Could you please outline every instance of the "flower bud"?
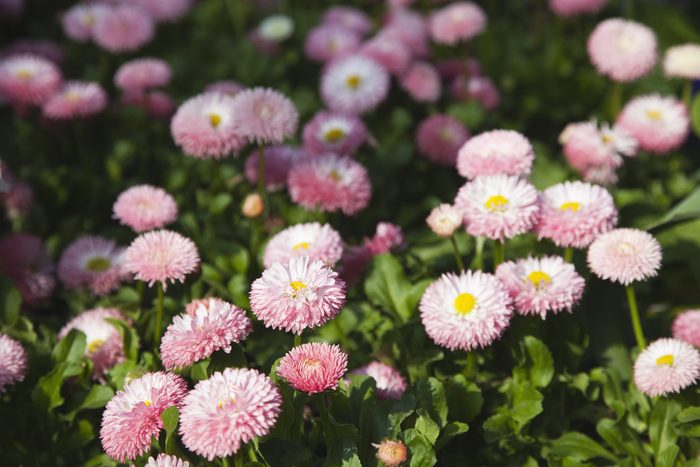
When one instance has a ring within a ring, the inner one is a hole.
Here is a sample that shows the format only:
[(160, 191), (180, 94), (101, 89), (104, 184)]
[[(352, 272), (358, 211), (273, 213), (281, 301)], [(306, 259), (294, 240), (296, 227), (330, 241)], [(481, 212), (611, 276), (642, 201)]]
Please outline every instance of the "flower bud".
[(248, 195), (245, 199), (242, 206), (242, 212), (244, 216), (251, 218), (255, 218), (259, 216), (263, 213), (264, 207), (263, 201), (260, 195), (256, 193)]
[(441, 237), (451, 237), (455, 231), (463, 222), (463, 216), (454, 206), (447, 204), (442, 204), (432, 210), (426, 221), (428, 225), (435, 234)]
[(400, 465), (407, 460), (407, 449), (404, 443), (400, 441), (394, 441), (386, 439), (378, 445), (374, 445), (377, 449), (377, 458), (384, 464), (389, 467), (394, 467)]

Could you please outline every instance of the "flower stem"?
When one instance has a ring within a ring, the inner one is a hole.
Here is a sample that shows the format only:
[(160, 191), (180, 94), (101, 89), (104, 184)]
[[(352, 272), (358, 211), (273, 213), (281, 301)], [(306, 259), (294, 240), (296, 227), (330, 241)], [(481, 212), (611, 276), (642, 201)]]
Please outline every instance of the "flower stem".
[(569, 263), (571, 263), (573, 259), (574, 251), (572, 247), (566, 247), (564, 251), (564, 260)]
[(475, 261), (475, 267), (478, 271), (483, 269), (483, 252), (485, 241), (485, 237), (476, 237), (476, 244)]
[(623, 99), (623, 88), (621, 83), (613, 83), (612, 94), (610, 104), (610, 120), (614, 122), (622, 107)]
[(633, 288), (631, 285), (626, 287), (627, 298), (630, 310), (630, 314), (633, 327), (637, 344), (640, 350), (642, 350), (646, 347), (646, 343), (641, 325), (638, 309), (635, 293)]
[(221, 457), (220, 459), (222, 467), (229, 467), (229, 465), (227, 457)]
[(297, 334), (299, 335), (294, 335), (294, 347), (300, 346), (302, 343), (302, 338), (301, 334)]
[(154, 330), (154, 352), (157, 353), (158, 352), (161, 335), (162, 322), (163, 318), (164, 302), (164, 292), (162, 283), (158, 282), (156, 286), (157, 291), (156, 312), (156, 320)]
[(244, 466), (243, 457), (243, 450), (239, 448), (238, 452), (235, 453), (234, 458), (234, 466), (237, 467), (242, 467)]
[(258, 160), (257, 175), (257, 187), (258, 193), (262, 200), (264, 209), (262, 218), (268, 218), (269, 209), (265, 184), (265, 151), (263, 145), (259, 145), (258, 150), (258, 155), (257, 162)]
[(493, 256), (494, 270), (504, 261), (505, 257), (505, 247), (503, 242), (498, 240), (494, 240), (494, 249)]
[(460, 271), (464, 271), (464, 266), (459, 249), (459, 248), (454, 235), (453, 234), (450, 238), (454, 253), (457, 264)]
[(692, 102), (692, 81), (688, 79), (683, 82), (682, 93), (682, 99), (690, 112)]

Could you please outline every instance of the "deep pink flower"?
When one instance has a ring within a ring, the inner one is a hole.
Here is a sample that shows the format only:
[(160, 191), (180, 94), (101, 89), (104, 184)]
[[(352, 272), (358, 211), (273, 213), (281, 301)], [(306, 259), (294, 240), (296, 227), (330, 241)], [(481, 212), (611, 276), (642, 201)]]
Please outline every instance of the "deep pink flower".
[(426, 62), (414, 62), (401, 77), (400, 82), (403, 89), (410, 94), (413, 99), (419, 102), (434, 102), (439, 99), (441, 91), (441, 85), (439, 76), (435, 68), (430, 64)]
[(17, 105), (37, 105), (41, 104), (51, 97), (60, 88), (62, 81), (61, 73), (54, 63), (44, 58), (34, 55), (15, 55), (0, 60), (0, 96)]
[(359, 53), (370, 58), (383, 67), (392, 74), (399, 76), (407, 69), (412, 59), (412, 55), (410, 50), (400, 39), (400, 38), (390, 31), (382, 30), (372, 38), (364, 43), (359, 50)]
[(450, 166), (454, 166), (459, 149), (466, 143), (470, 135), (466, 127), (457, 120), (450, 116), (445, 114), (434, 114), (422, 121), (418, 128), (416, 137), (418, 147), (421, 153), (425, 155), (434, 162), (443, 165)]
[(330, 61), (338, 57), (354, 52), (359, 48), (361, 41), (361, 37), (355, 32), (345, 28), (336, 25), (322, 24), (312, 29), (308, 34), (305, 41), (304, 50), (307, 57), (313, 61), (325, 63)]
[(276, 371), (278, 375), (287, 380), (294, 389), (311, 394), (322, 392), (331, 389), (336, 389), (347, 368), (347, 355), (336, 345), (330, 345), (326, 343), (308, 343), (293, 348), (282, 358)]
[(372, 238), (365, 241), (365, 245), (373, 255), (377, 255), (387, 253), (392, 250), (400, 248), (404, 246), (404, 236), (400, 226), (386, 222), (381, 222), (377, 224), (375, 234)]
[(372, 24), (370, 18), (361, 10), (347, 6), (334, 6), (327, 9), (322, 18), (322, 23), (325, 24), (348, 29), (355, 32), (361, 36), (365, 36), (372, 28)]
[(126, 190), (121, 193), (113, 206), (113, 217), (136, 232), (139, 233), (163, 227), (175, 221), (179, 212), (175, 200), (171, 195), (161, 188), (149, 185), (137, 185)]

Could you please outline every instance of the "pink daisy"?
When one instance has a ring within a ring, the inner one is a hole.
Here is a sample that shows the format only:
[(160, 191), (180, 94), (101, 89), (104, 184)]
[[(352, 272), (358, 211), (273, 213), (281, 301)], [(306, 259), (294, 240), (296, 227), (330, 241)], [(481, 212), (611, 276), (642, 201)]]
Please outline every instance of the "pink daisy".
[(382, 399), (400, 399), (407, 387), (407, 382), (400, 372), (391, 366), (378, 361), (374, 361), (352, 372), (354, 374), (367, 375), (374, 379), (376, 383), (377, 394), (377, 398)]
[(439, 99), (441, 91), (441, 85), (440, 78), (435, 68), (430, 64), (426, 62), (414, 62), (401, 77), (400, 82), (403, 89), (410, 94), (413, 99), (419, 102), (434, 102)]
[(156, 118), (169, 119), (174, 114), (177, 107), (173, 100), (167, 93), (160, 91), (149, 91), (145, 97), (145, 108), (148, 113)]
[(480, 176), (501, 174), (523, 176), (530, 174), (534, 158), (534, 151), (528, 139), (521, 134), (511, 130), (494, 130), (474, 136), (465, 143), (459, 151), (457, 158), (457, 167), (459, 174), (470, 180)]
[(433, 161), (439, 164), (447, 166), (454, 166), (457, 159), (458, 150), (466, 143), (470, 136), (469, 132), (466, 127), (453, 117), (445, 114), (434, 114), (422, 121), (418, 128), (416, 136), (416, 141), (419, 151)]
[(619, 18), (613, 18), (605, 20), (598, 24), (588, 39), (587, 47), (589, 57), (598, 72), (617, 82), (628, 82), (633, 81), (647, 74), (655, 66), (657, 59), (657, 41), (654, 32), (645, 25), (632, 21)]
[(163, 453), (159, 454), (157, 458), (150, 457), (144, 467), (188, 467), (190, 466), (189, 462), (180, 459), (174, 456), (168, 455)]
[(415, 58), (427, 58), (430, 51), (428, 26), (426, 21), (422, 14), (405, 8), (401, 8), (390, 11), (384, 25), (383, 30), (402, 42), (408, 49)]
[(309, 154), (322, 154), (330, 152), (340, 155), (351, 155), (367, 140), (367, 130), (361, 119), (357, 116), (338, 113), (320, 111), (303, 128), (303, 141), (304, 147)]
[(110, 7), (104, 4), (98, 3), (77, 3), (61, 15), (61, 22), (64, 32), (69, 38), (79, 42), (87, 42), (93, 38), (94, 28), (98, 18), (102, 15), (110, 11)]
[(205, 87), (205, 92), (221, 93), (228, 95), (232, 97), (242, 91), (246, 89), (243, 85), (235, 81), (231, 80), (222, 80), (211, 83)]
[(345, 215), (353, 215), (367, 207), (371, 196), (371, 187), (368, 173), (365, 167), (351, 159), (331, 154), (327, 154), (313, 158), (295, 165), (290, 171), (288, 181), (290, 196), (294, 202), (309, 210), (319, 209), (323, 211), (333, 211), (342, 210)]
[(684, 311), (675, 318), (672, 325), (672, 333), (674, 338), (687, 342), (696, 347), (700, 347), (700, 310), (696, 309)]
[(44, 58), (33, 55), (16, 55), (0, 60), (0, 96), (12, 103), (18, 105), (38, 105), (43, 103), (59, 90), (62, 82), (61, 72), (54, 63)]
[(337, 27), (341, 27), (353, 31), (361, 36), (368, 34), (372, 28), (372, 24), (370, 18), (362, 11), (356, 8), (345, 6), (334, 6), (327, 9), (324, 14), (322, 19), (322, 23)]
[(278, 233), (269, 240), (264, 251), (263, 263), (266, 268), (277, 262), (286, 262), (293, 258), (306, 256), (313, 260), (320, 260), (332, 267), (341, 257), (343, 250), (343, 243), (340, 234), (328, 224), (308, 223), (292, 226)]
[(137, 50), (152, 40), (155, 33), (155, 24), (152, 18), (140, 8), (132, 5), (120, 4), (121, 5), (110, 6), (108, 10), (96, 17), (92, 33), (94, 42), (102, 48), (112, 53), (128, 52)]
[(81, 330), (86, 336), (85, 356), (93, 361), (93, 379), (104, 382), (106, 373), (116, 365), (124, 360), (123, 339), (117, 328), (107, 321), (108, 318), (128, 321), (118, 309), (112, 308), (96, 308), (83, 312), (71, 320), (62, 328), (57, 336), (60, 341), (73, 329)]
[(617, 124), (632, 135), (638, 141), (640, 149), (659, 154), (666, 154), (679, 148), (688, 137), (690, 129), (690, 122), (687, 108), (682, 102), (672, 96), (662, 96), (658, 94), (651, 94), (633, 99), (626, 104), (617, 119)]
[(121, 65), (117, 70), (114, 77), (114, 83), (122, 92), (131, 93), (140, 93), (147, 89), (159, 87), (167, 85), (170, 81), (172, 76), (172, 72), (168, 63), (163, 60), (156, 58), (139, 58), (127, 62)]
[(634, 365), (634, 381), (638, 390), (651, 397), (680, 392), (683, 389), (694, 384), (700, 375), (700, 352), (688, 343), (677, 339), (663, 338), (652, 342), (637, 358)]
[(559, 247), (585, 248), (598, 236), (613, 229), (617, 222), (618, 214), (612, 197), (608, 191), (599, 186), (577, 181), (572, 182), (567, 181), (548, 188), (541, 194), (541, 213), (539, 222), (536, 228), (538, 239), (549, 238)]
[(45, 117), (57, 120), (68, 120), (89, 117), (101, 112), (107, 107), (107, 95), (103, 88), (96, 82), (71, 81), (64, 84), (61, 90), (48, 99), (43, 105), (42, 110)]
[(385, 439), (379, 444), (373, 444), (377, 450), (377, 458), (387, 467), (398, 467), (408, 460), (408, 451), (406, 446), (403, 442)]
[(600, 278), (620, 283), (626, 286), (633, 282), (647, 279), (656, 276), (661, 265), (662, 254), (661, 247), (656, 239), (650, 234), (642, 230), (627, 228), (613, 230), (602, 234), (590, 245), (587, 257), (588, 264), (592, 272)]
[(172, 406), (180, 407), (187, 392), (187, 383), (179, 376), (173, 374), (160, 372), (146, 374), (125, 384), (124, 389), (120, 391), (109, 401), (103, 414), (100, 436), (103, 449), (110, 457), (120, 462), (124, 462), (128, 459), (134, 459), (150, 450), (152, 437), (157, 436), (164, 426), (160, 416), (165, 409)]
[(307, 35), (304, 46), (304, 51), (307, 57), (313, 61), (323, 63), (328, 62), (336, 58), (356, 51), (360, 47), (361, 39), (357, 33), (345, 28), (334, 25), (322, 24), (312, 29)]
[(241, 149), (246, 144), (243, 135), (239, 134), (235, 126), (235, 113), (234, 98), (228, 95), (219, 93), (204, 93), (189, 99), (179, 107), (171, 122), (171, 133), (176, 144), (182, 149), (185, 154), (198, 158), (212, 158), (219, 159)]
[(452, 350), (460, 349), (469, 351), (478, 348), (486, 347), (499, 338), (509, 324), (512, 314), (509, 296), (501, 282), (493, 275), (476, 271), (467, 271), (458, 275), (451, 273), (444, 274), (426, 289), (421, 299), (419, 307), (422, 322), (427, 334), (436, 344)]
[(161, 188), (149, 185), (136, 185), (122, 192), (118, 197), (113, 207), (113, 217), (119, 220), (121, 224), (129, 227), (138, 233), (163, 227), (175, 221), (178, 214), (178, 209), (175, 200), (171, 195)]
[(501, 99), (499, 90), (490, 78), (483, 76), (471, 76), (467, 77), (459, 77), (454, 80), (451, 85), (451, 91), (453, 96), (459, 100), (476, 101), (480, 103), (484, 109), (491, 110), (497, 107)]
[(371, 59), (361, 55), (350, 55), (331, 62), (321, 77), (321, 95), (328, 108), (335, 111), (353, 114), (363, 114), (373, 109), (386, 98), (389, 88), (389, 75), (386, 69)]
[(23, 380), (27, 372), (28, 360), (26, 352), (20, 343), (5, 334), (0, 333), (0, 394), (4, 393), (8, 386)]
[(408, 67), (413, 57), (410, 50), (392, 31), (382, 30), (372, 38), (364, 43), (359, 50), (360, 54), (370, 58), (394, 75), (401, 75)]
[(666, 76), (670, 77), (694, 80), (700, 79), (700, 45), (690, 43), (671, 47), (665, 51), (663, 62), (663, 69)]
[(275, 90), (267, 88), (255, 88), (242, 91), (233, 98), (234, 116), (234, 127), (239, 135), (259, 144), (266, 143), (280, 143), (287, 137), (292, 136), (296, 131), (298, 123), (298, 112), (290, 99)]
[(300, 335), (304, 329), (320, 326), (337, 315), (345, 305), (345, 283), (323, 261), (302, 257), (289, 259), (288, 263), (275, 263), (264, 271), (261, 277), (252, 283), (250, 294), (250, 302), (253, 313), (269, 328), (280, 329)]
[(252, 323), (243, 310), (231, 304), (216, 298), (209, 298), (194, 301), (187, 306), (187, 312), (174, 317), (172, 323), (168, 327), (162, 339), (160, 350), (164, 367), (169, 370), (188, 366), (210, 356), (219, 349), (229, 354), (232, 343), (238, 343), (244, 340), (252, 330)]
[(242, 444), (267, 434), (274, 425), (281, 410), (282, 396), (270, 378), (253, 369), (226, 368), (223, 372), (216, 372), (208, 379), (199, 382), (185, 398), (181, 411), (179, 432), (183, 443), (189, 450), (212, 461), (215, 457), (226, 457), (238, 451)]
[(191, 8), (194, 2), (193, 0), (125, 0), (125, 3), (129, 3), (141, 7), (154, 20), (158, 22), (172, 22), (184, 16)]
[(531, 258), (521, 259), (516, 262), (511, 261), (500, 264), (497, 269), (495, 275), (502, 283), (510, 295), (516, 312), (523, 315), (538, 315), (544, 320), (548, 312), (555, 314), (561, 311), (571, 312), (574, 305), (578, 303), (582, 297), (585, 283), (583, 278), (576, 271), (573, 265), (556, 256), (549, 256), (541, 258)]
[(54, 267), (43, 243), (38, 237), (28, 234), (11, 234), (0, 240), (0, 271), (12, 280), (21, 294), (24, 301), (31, 305), (35, 305), (50, 297), (55, 287), (55, 279), (53, 275)]
[(608, 0), (549, 0), (550, 9), (557, 15), (566, 17), (584, 14), (591, 14), (600, 11), (608, 2)]
[(487, 18), (483, 10), (473, 2), (459, 1), (450, 4), (440, 9), (434, 11), (431, 16), (429, 24), (431, 36), (436, 43), (442, 44), (453, 45), (460, 41), (466, 41), (483, 32), (486, 26)]
[(95, 295), (104, 295), (116, 289), (119, 285), (128, 275), (122, 264), (122, 256), (125, 248), (118, 247), (114, 241), (99, 236), (84, 236), (71, 243), (64, 251), (58, 264), (57, 272), (59, 278), (63, 283), (65, 287), (73, 289), (85, 286), (90, 288)]
[(379, 222), (376, 227), (375, 235), (370, 239), (365, 239), (365, 245), (370, 252), (374, 255), (377, 255), (387, 253), (394, 249), (403, 248), (405, 240), (401, 227), (395, 224), (384, 222)]
[(338, 345), (330, 345), (326, 343), (308, 343), (293, 348), (285, 354), (276, 370), (277, 374), (286, 380), (294, 389), (311, 394), (319, 393), (328, 390), (337, 389), (340, 378), (345, 374), (347, 367), (347, 356)]
[(156, 230), (142, 234), (133, 241), (124, 254), (124, 268), (135, 275), (135, 279), (147, 282), (150, 286), (159, 281), (165, 290), (168, 281), (173, 282), (177, 281), (184, 282), (185, 276), (197, 270), (201, 261), (195, 244), (189, 239), (175, 232), (164, 230)]
[(443, 203), (432, 210), (426, 221), (431, 230), (438, 236), (446, 238), (451, 237), (458, 228), (463, 225), (463, 216), (459, 210), (450, 204)]
[(467, 233), (474, 236), (482, 236), (496, 240), (501, 240), (528, 232), (536, 225), (539, 218), (540, 208), (537, 190), (527, 182), (515, 176), (499, 175), (479, 177), (467, 183), (459, 190), (455, 202), (455, 206), (464, 216)]
[[(285, 145), (278, 145), (265, 148), (265, 180), (266, 190), (270, 192), (278, 191), (286, 186), (288, 177), (290, 171), (295, 165), (306, 158), (306, 154), (304, 150), (296, 147)], [(253, 150), (247, 158), (245, 164), (245, 176), (252, 185), (257, 183), (258, 160), (259, 150)]]

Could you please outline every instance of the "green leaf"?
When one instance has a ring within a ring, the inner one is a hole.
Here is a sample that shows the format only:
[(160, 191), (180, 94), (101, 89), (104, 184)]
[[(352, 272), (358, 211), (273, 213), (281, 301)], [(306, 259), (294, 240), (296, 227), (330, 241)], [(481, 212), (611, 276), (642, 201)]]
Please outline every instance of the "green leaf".
[(112, 318), (106, 318), (106, 321), (113, 325), (119, 332), (122, 338), (123, 342), (125, 356), (127, 360), (135, 361), (138, 359), (139, 341), (139, 337), (137, 331), (125, 321)]
[(618, 461), (617, 457), (598, 443), (589, 437), (581, 433), (575, 432), (569, 432), (552, 442), (551, 451), (554, 455), (561, 458), (568, 457), (572, 457), (581, 461), (584, 461), (595, 458), (604, 458), (613, 461)]
[(11, 327), (16, 323), (19, 316), (22, 300), (21, 295), (17, 289), (11, 286), (7, 291), (5, 297), (3, 315), (3, 324)]
[(677, 204), (666, 214), (646, 227), (647, 230), (653, 230), (658, 231), (661, 227), (665, 227), (676, 223), (695, 219), (700, 217), (700, 188), (697, 188), (684, 199)]
[(437, 463), (437, 459), (435, 453), (431, 444), (427, 438), (415, 429), (408, 429), (403, 432), (403, 438), (406, 445), (409, 449), (410, 455), (410, 467), (431, 467)]
[[(42, 412), (51, 413), (54, 409), (63, 405), (64, 399), (61, 393), (62, 385), (66, 378), (76, 376), (82, 372), (82, 365), (66, 361), (58, 364), (55, 368), (45, 375), (40, 378), (32, 392), (32, 399), (36, 407)], [(84, 341), (84, 334), (80, 333), (82, 335)]]
[(210, 208), (210, 212), (213, 214), (220, 214), (231, 204), (232, 200), (232, 196), (227, 193), (221, 193), (213, 197), (215, 198), (211, 201)]
[(444, 387), (442, 383), (435, 378), (431, 377), (427, 379), (419, 381), (415, 384), (415, 389), (417, 405), (425, 410), (429, 417), (435, 421), (441, 429), (445, 426), (448, 411)]
[(656, 467), (674, 467), (679, 453), (681, 449), (676, 445), (669, 445), (660, 452), (656, 459)]
[(677, 416), (677, 420), (681, 423), (685, 423), (692, 422), (700, 420), (700, 407), (690, 407), (681, 411)]
[(522, 385), (518, 384), (513, 388), (512, 403), (512, 408), (510, 415), (516, 422), (519, 429), (533, 419), (543, 411), (542, 403), (543, 395), (538, 391), (528, 385)]
[(165, 453), (172, 455), (177, 451), (177, 445), (175, 439), (175, 434), (179, 419), (179, 412), (177, 406), (170, 406), (161, 413), (161, 417), (166, 431), (165, 448)]
[(204, 380), (208, 378), (208, 373), (207, 371), (210, 361), (211, 360), (207, 359), (193, 364), (190, 368), (190, 377), (195, 381), (199, 381)]
[(649, 424), (649, 436), (654, 454), (656, 458), (669, 447), (675, 445), (678, 439), (678, 435), (674, 428), (673, 423), (680, 412), (681, 408), (679, 403), (669, 400), (658, 400), (653, 407)]
[(422, 294), (431, 281), (426, 280), (413, 284), (408, 281), (401, 265), (398, 260), (388, 253), (374, 258), (370, 272), (365, 282), (365, 291), (370, 301), (394, 313), (404, 322), (408, 321), (413, 315)]
[(540, 340), (531, 336), (525, 336), (521, 344), (522, 353), (524, 354), (525, 360), (516, 370), (513, 374), (520, 375), (521, 380), (523, 372), (527, 376), (527, 380), (529, 380), (534, 387), (546, 387), (550, 382), (554, 373), (554, 367), (552, 355), (546, 345)]
[(73, 328), (63, 339), (59, 340), (53, 350), (52, 355), (54, 361), (58, 363), (65, 362), (75, 363), (83, 360), (86, 343), (86, 335), (81, 331)]
[(691, 105), (691, 120), (693, 129), (696, 135), (700, 138), (700, 94), (697, 94), (694, 99)]
[(330, 449), (324, 465), (329, 467), (333, 466), (352, 467), (363, 467), (359, 457), (357, 445), (350, 439), (345, 438), (345, 439), (340, 440), (329, 447)]
[(289, 440), (277, 438), (272, 438), (261, 444), (260, 449), (265, 458), (270, 461), (271, 465), (274, 467), (280, 466), (285, 467), (289, 466), (306, 465), (312, 459), (312, 455), (308, 448), (302, 444)]
[(373, 413), (374, 433), (375, 431), (377, 439), (390, 438), (395, 438), (401, 430), (401, 423), (414, 412), (416, 401), (412, 394), (406, 392), (399, 400), (389, 399), (379, 402), (376, 407)]
[(450, 418), (465, 421), (470, 421), (476, 417), (480, 412), (484, 401), (480, 388), (475, 384), (467, 381), (463, 375), (457, 375), (445, 381), (444, 384)]
[(435, 421), (428, 417), (421, 414), (416, 420), (415, 429), (428, 439), (431, 444), (434, 444), (438, 437), (440, 433), (440, 429)]
[(435, 451), (438, 451), (453, 438), (468, 431), (469, 427), (466, 423), (458, 422), (449, 422), (442, 431), (440, 435), (435, 444)]
[(72, 421), (77, 413), (83, 410), (103, 408), (106, 404), (115, 394), (111, 387), (101, 385), (93, 385), (85, 397), (78, 406), (64, 416), (67, 421)]

